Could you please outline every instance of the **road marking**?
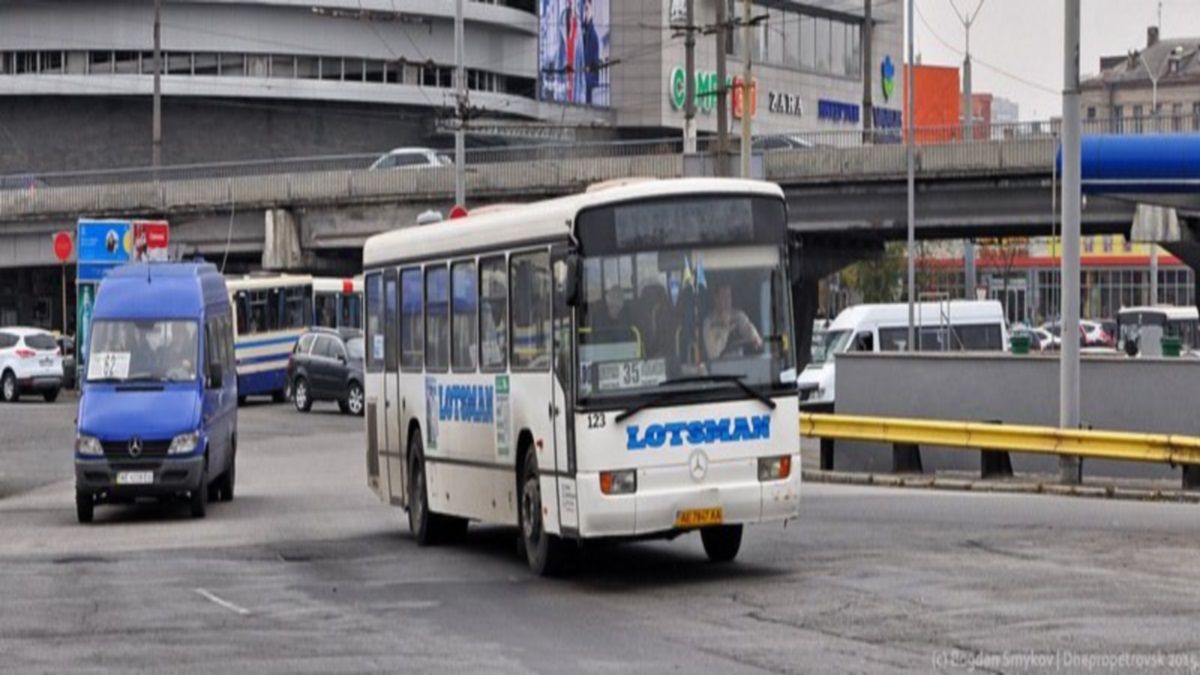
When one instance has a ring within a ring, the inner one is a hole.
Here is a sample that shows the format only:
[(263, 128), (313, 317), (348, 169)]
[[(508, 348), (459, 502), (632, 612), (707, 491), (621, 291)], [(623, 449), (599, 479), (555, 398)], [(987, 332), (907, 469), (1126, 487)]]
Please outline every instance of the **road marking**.
[(201, 588), (197, 588), (193, 590), (206, 599), (224, 608), (243, 616), (249, 615), (251, 612), (247, 609), (225, 600), (205, 589)]

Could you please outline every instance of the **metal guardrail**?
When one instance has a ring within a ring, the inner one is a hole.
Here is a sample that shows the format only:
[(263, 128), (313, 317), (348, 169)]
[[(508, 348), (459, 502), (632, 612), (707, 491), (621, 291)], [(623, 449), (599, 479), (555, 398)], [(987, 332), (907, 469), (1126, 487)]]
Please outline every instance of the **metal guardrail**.
[(850, 440), (907, 445), (932, 445), (973, 450), (1017, 452), (1136, 462), (1165, 463), (1173, 466), (1200, 465), (1200, 437), (1176, 435), (1087, 430), (1068, 430), (1049, 427), (827, 414), (800, 413), (800, 435), (824, 439)]

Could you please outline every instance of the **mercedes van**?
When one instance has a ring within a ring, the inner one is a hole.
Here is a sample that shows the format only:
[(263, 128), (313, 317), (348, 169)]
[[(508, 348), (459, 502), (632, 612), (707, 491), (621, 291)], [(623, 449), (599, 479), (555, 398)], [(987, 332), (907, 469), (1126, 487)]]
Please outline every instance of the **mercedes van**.
[(121, 266), (102, 281), (96, 297), (85, 373), (81, 371), (75, 452), (77, 518), (82, 523), (91, 522), (96, 504), (129, 503), (139, 498), (187, 499), (193, 518), (205, 517), (209, 500), (233, 500), (237, 446), (237, 381), (234, 361), (232, 308), (223, 277), (210, 263), (153, 263)]

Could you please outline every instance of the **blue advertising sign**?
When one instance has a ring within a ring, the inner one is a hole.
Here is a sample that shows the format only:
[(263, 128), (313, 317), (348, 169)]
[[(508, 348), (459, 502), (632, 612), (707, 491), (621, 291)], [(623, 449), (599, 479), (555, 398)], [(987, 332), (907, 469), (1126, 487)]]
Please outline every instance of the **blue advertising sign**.
[(133, 246), (132, 227), (130, 221), (90, 220), (80, 220), (78, 224), (77, 243), (77, 258), (81, 268), (87, 263), (104, 263), (112, 265), (122, 264), (130, 260)]

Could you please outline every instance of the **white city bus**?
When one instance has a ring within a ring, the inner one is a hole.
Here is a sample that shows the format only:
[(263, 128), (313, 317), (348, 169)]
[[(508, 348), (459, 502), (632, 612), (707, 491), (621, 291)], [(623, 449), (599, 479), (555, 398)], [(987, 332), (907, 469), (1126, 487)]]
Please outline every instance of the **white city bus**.
[(357, 276), (352, 278), (336, 278), (314, 277), (312, 281), (314, 308), (313, 321), (315, 327), (362, 329), (362, 276)]
[(410, 527), (420, 545), (463, 534), (469, 519), (517, 526), (531, 567), (539, 574), (552, 574), (579, 540), (671, 536), (697, 529), (711, 560), (731, 560), (739, 551), (743, 525), (798, 516), (800, 483), (795, 357), (789, 283), (786, 211), (781, 189), (768, 183), (736, 180), (684, 179), (642, 182), (374, 236), (365, 245), (368, 482), (382, 500), (408, 509)]
[(239, 402), (244, 402), (247, 396), (270, 395), (275, 402), (286, 400), (287, 379), (286, 374), (288, 360), (299, 337), (312, 324), (312, 277), (305, 275), (251, 275), (226, 280), (235, 316), (235, 353), (237, 368)]

